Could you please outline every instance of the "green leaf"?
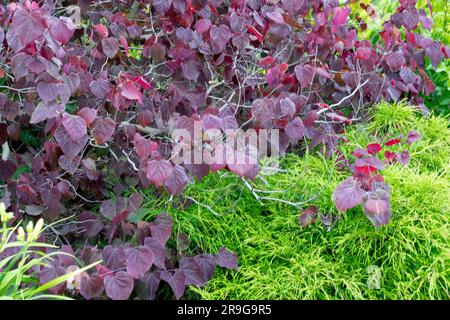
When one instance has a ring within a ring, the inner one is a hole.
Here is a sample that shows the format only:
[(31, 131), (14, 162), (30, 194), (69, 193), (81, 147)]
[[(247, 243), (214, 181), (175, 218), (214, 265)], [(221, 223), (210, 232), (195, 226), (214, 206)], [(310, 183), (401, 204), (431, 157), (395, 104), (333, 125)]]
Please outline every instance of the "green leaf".
[(20, 165), (15, 172), (11, 177), (11, 179), (15, 180), (19, 178), (22, 174), (27, 173), (31, 173), (32, 171), (30, 167), (26, 165)]

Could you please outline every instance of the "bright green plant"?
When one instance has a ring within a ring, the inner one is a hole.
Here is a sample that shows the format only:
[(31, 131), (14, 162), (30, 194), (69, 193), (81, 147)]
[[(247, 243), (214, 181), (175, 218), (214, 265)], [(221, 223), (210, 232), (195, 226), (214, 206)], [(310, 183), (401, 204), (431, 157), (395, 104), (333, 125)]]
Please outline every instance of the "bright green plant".
[(437, 68), (433, 68), (429, 63), (427, 66), (427, 72), (430, 76), (434, 83), (436, 87), (436, 91), (425, 99), (425, 104), (432, 110), (437, 114), (444, 115), (450, 114), (450, 63), (441, 63)]
[(68, 300), (68, 297), (46, 293), (49, 289), (74, 278), (99, 263), (97, 262), (54, 279), (42, 285), (38, 285), (38, 280), (31, 271), (34, 268), (47, 267), (53, 256), (60, 255), (70, 255), (66, 253), (56, 251), (49, 253), (44, 253), (38, 250), (44, 248), (57, 248), (56, 246), (38, 241), (42, 233), (45, 229), (43, 219), (39, 219), (35, 225), (31, 220), (25, 229), (19, 223), (10, 228), (8, 224), (14, 217), (13, 213), (7, 212), (4, 203), (0, 203), (0, 220), (2, 225), (0, 243), (0, 255), (4, 256), (7, 249), (18, 249), (17, 253), (10, 255), (6, 255), (0, 262), (0, 300), (22, 300), (49, 299)]

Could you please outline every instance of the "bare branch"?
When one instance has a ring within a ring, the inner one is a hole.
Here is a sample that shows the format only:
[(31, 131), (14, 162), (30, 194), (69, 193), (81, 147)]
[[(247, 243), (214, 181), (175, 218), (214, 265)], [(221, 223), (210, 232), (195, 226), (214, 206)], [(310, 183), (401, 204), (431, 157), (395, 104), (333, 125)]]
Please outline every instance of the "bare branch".
[[(330, 109), (332, 109), (339, 106), (346, 100), (352, 97), (365, 85), (369, 82), (368, 78), (366, 81), (357, 86), (353, 92), (347, 96), (343, 97), (340, 101), (334, 104), (330, 105), (329, 106)], [(327, 108), (325, 108), (320, 110), (317, 112), (317, 116), (318, 115), (330, 110)]]
[(188, 196), (184, 198), (191, 200), (198, 205), (207, 209), (212, 213), (217, 216), (221, 216), (216, 212), (209, 206), (202, 203), (201, 203), (193, 198)]
[(138, 172), (139, 170), (134, 162), (130, 159), (129, 155), (124, 151), (126, 150), (122, 150), (122, 152), (125, 156), (126, 157), (128, 162), (132, 167), (134, 171)]

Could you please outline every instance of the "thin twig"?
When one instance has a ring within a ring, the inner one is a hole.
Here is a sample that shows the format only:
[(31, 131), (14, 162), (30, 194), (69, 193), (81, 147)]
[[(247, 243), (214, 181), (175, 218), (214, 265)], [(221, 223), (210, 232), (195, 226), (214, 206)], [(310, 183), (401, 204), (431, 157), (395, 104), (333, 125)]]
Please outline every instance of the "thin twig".
[(207, 209), (212, 213), (217, 216), (221, 216), (216, 212), (209, 206), (199, 202), (193, 198), (188, 196), (185, 197), (185, 198), (190, 200), (197, 204), (198, 205)]
[(134, 162), (130, 159), (129, 155), (124, 151), (126, 150), (122, 150), (122, 152), (125, 156), (126, 157), (128, 162), (132, 167), (134, 171), (138, 172), (139, 170)]
[(350, 98), (355, 95), (358, 90), (370, 81), (368, 79), (356, 87), (354, 91), (349, 95), (344, 97), (338, 102), (329, 106), (329, 108), (325, 108), (318, 111), (317, 114), (318, 115), (319, 115), (336, 107), (341, 105), (344, 101)]
[(75, 194), (77, 196), (84, 201), (91, 203), (100, 203), (103, 201), (95, 200), (90, 200), (86, 198), (79, 194), (74, 186), (67, 180), (59, 177), (60, 180), (66, 182), (71, 188)]

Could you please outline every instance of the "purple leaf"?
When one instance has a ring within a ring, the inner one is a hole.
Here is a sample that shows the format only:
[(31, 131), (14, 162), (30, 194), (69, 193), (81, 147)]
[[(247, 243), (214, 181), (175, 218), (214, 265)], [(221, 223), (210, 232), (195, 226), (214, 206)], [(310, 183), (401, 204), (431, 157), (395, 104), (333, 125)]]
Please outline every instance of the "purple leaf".
[(249, 35), (243, 33), (232, 37), (232, 44), (236, 47), (241, 51), (243, 51), (250, 46), (250, 42)]
[(186, 276), (185, 285), (190, 285), (201, 286), (205, 284), (204, 280), (205, 276), (202, 269), (200, 265), (194, 258), (190, 257), (185, 257), (180, 260), (179, 264), (179, 268)]
[(134, 281), (132, 277), (128, 273), (123, 271), (120, 271), (113, 275), (109, 275), (105, 276), (104, 281), (105, 289), (106, 293), (111, 299), (116, 300), (127, 300), (131, 294), (134, 288)]
[(205, 283), (211, 279), (214, 274), (217, 264), (217, 260), (213, 255), (209, 254), (201, 254), (194, 257), (194, 258), (199, 264), (202, 270), (204, 275), (204, 279), (203, 280)]
[[(193, 32), (191, 29), (185, 28), (177, 28), (176, 31), (176, 35), (179, 40), (187, 44), (189, 44), (192, 40), (193, 42)], [(186, 55), (187, 56), (182, 58), (190, 58), (190, 56)], [(186, 51), (189, 52), (191, 51)], [(188, 61), (187, 59), (186, 61)]]
[(97, 118), (96, 118), (92, 124), (91, 129), (92, 127), (92, 134), (94, 137), (97, 144), (102, 144), (109, 140), (112, 136), (115, 130), (115, 125), (114, 121), (110, 118), (109, 117), (105, 119)]
[(55, 103), (57, 98), (60, 97), (60, 103), (64, 105), (69, 101), (70, 93), (70, 88), (64, 83), (59, 83), (51, 82), (41, 81), (36, 85), (36, 90), (43, 102), (46, 104), (53, 102)]
[(304, 210), (298, 218), (302, 226), (302, 227), (306, 227), (314, 222), (316, 217), (318, 213), (318, 208), (315, 206), (309, 206)]
[(50, 26), (49, 31), (52, 37), (61, 43), (64, 44), (68, 43), (69, 41), (72, 37), (75, 31), (76, 27), (70, 18), (64, 17), (60, 17), (59, 19), (55, 18), (50, 20)]
[(406, 150), (403, 151), (397, 154), (397, 159), (399, 163), (406, 166), (409, 163), (410, 159), (410, 155), (408, 151)]
[[(61, 266), (51, 266), (43, 268), (40, 272), (39, 275), (39, 279), (41, 284), (44, 284), (66, 274), (66, 269)], [(65, 288), (66, 282), (63, 282), (59, 284), (49, 289), (49, 290), (52, 294), (56, 294), (61, 293), (61, 291)]]
[(140, 193), (136, 192), (129, 197), (128, 202), (128, 211), (131, 212), (138, 212), (141, 207), (144, 201), (144, 198)]
[(79, 75), (73, 72), (69, 73), (71, 74), (66, 75), (62, 75), (62, 78), (64, 82), (68, 87), (70, 90), (71, 95), (75, 94), (80, 87), (80, 80)]
[(324, 226), (329, 227), (331, 226), (333, 221), (333, 217), (331, 213), (327, 215), (325, 215), (321, 214), (319, 217), (321, 222)]
[(61, 199), (61, 194), (56, 187), (50, 187), (52, 188), (47, 188), (41, 191), (41, 197), (44, 203), (47, 207), (56, 207), (59, 203)]
[(125, 252), (127, 268), (128, 273), (134, 278), (137, 279), (141, 278), (150, 268), (153, 264), (155, 256), (150, 248), (146, 246), (142, 246), (135, 248), (131, 248), (125, 249)]
[(126, 264), (126, 260), (125, 251), (123, 247), (122, 246), (114, 245), (109, 245), (105, 247), (104, 248), (102, 252), (102, 257), (104, 262), (106, 266), (107, 267), (112, 270), (119, 270), (125, 268)]
[(371, 167), (376, 169), (377, 170), (383, 170), (384, 166), (382, 162), (375, 156), (366, 156), (368, 157), (358, 158), (355, 161), (355, 167), (356, 169), (366, 167)]
[(172, 226), (173, 222), (171, 216), (170, 216), (166, 214), (161, 214), (157, 216), (157, 217), (150, 228), (151, 228), (151, 232), (152, 236), (153, 237), (159, 240), (164, 245), (170, 237), (172, 229)]
[(396, 102), (400, 99), (401, 93), (397, 88), (390, 86), (389, 86), (387, 90), (387, 91), (389, 94), (389, 95), (394, 102)]
[(283, 17), (281, 13), (277, 11), (272, 11), (274, 12), (268, 12), (266, 15), (269, 19), (276, 23), (280, 24), (284, 24), (285, 22)]
[(172, 0), (153, 0), (152, 3), (156, 10), (160, 15), (163, 15), (169, 10), (172, 3)]
[(184, 168), (179, 165), (176, 165), (173, 169), (172, 173), (171, 174), (167, 179), (164, 184), (166, 190), (172, 194), (177, 194), (181, 193), (184, 189), (187, 183), (188, 179)]
[(281, 70), (279, 65), (276, 65), (268, 70), (266, 74), (266, 80), (269, 86), (274, 87), (280, 84), (281, 78), (283, 74), (282, 70)]
[(161, 187), (166, 181), (170, 176), (172, 174), (173, 168), (170, 162), (166, 160), (151, 160), (148, 162), (146, 176), (149, 180), (153, 184), (158, 187)]
[(11, 177), (16, 171), (18, 166), (16, 164), (14, 161), (10, 160), (5, 161), (0, 158), (0, 179), (5, 181)]
[(100, 207), (100, 212), (106, 217), (112, 220), (113, 219), (118, 215), (122, 213), (128, 209), (128, 203), (127, 199), (122, 197), (118, 197), (117, 199), (112, 199), (104, 201), (102, 203)]
[(416, 141), (420, 138), (420, 133), (415, 130), (411, 130), (408, 134), (406, 140), (407, 143), (410, 144)]
[(416, 29), (419, 22), (419, 15), (417, 9), (413, 8), (415, 9), (412, 9), (406, 10), (402, 12), (402, 16), (403, 24), (406, 28), (408, 30)]
[(37, 216), (41, 214), (45, 209), (45, 207), (36, 205), (27, 205), (25, 208), (25, 213), (26, 211), (27, 215), (33, 216)]
[(19, 80), (24, 77), (29, 73), (29, 70), (26, 64), (28, 57), (25, 53), (20, 53), (12, 57), (11, 64), (11, 70), (13, 73), (14, 77), (16, 81)]
[(346, 210), (354, 207), (361, 203), (362, 200), (365, 193), (361, 186), (361, 182), (357, 181), (353, 177), (349, 177), (337, 186), (333, 193), (333, 200), (338, 210), (342, 211), (346, 211)]
[(102, 44), (103, 52), (108, 58), (113, 58), (117, 53), (119, 49), (119, 43), (117, 39), (115, 38), (109, 37), (111, 38), (106, 38), (102, 40)]
[(221, 52), (225, 49), (227, 43), (231, 38), (232, 35), (228, 26), (222, 24), (218, 27), (214, 24), (210, 29), (210, 33), (212, 48), (214, 54), (217, 54)]
[(84, 119), (86, 123), (87, 126), (90, 126), (94, 121), (97, 115), (97, 110), (92, 108), (84, 107), (78, 113), (78, 115)]
[(143, 138), (138, 132), (134, 136), (133, 142), (137, 155), (141, 158), (148, 158), (153, 151), (158, 151), (158, 147), (159, 148), (157, 143), (152, 141), (153, 140)]
[(356, 58), (360, 60), (369, 60), (371, 56), (372, 52), (370, 48), (365, 47), (361, 47), (357, 49), (356, 54)]
[(238, 269), (238, 262), (236, 253), (229, 251), (223, 247), (219, 250), (219, 252), (216, 256), (217, 264), (222, 267), (229, 269), (239, 270)]
[(256, 120), (259, 122), (263, 124), (268, 122), (271, 121), (272, 111), (275, 106), (273, 100), (269, 99), (257, 99), (253, 101), (252, 106), (252, 113)]
[(209, 168), (211, 167), (207, 164), (185, 164), (186, 169), (189, 171), (190, 175), (197, 178), (199, 180), (197, 181), (202, 181), (203, 177), (205, 177), (209, 172)]
[(365, 201), (363, 207), (364, 212), (366, 216), (368, 216), (372, 223), (376, 226), (384, 225), (388, 223), (390, 219), (389, 209), (389, 205), (387, 201), (383, 200), (375, 199), (370, 199)]
[(8, 134), (7, 130), (8, 126), (6, 124), (2, 123), (0, 123), (0, 145), (3, 145), (8, 139)]
[(222, 121), (220, 117), (214, 115), (208, 114), (204, 115), (203, 114), (202, 121), (203, 128), (206, 132), (206, 130), (211, 129), (220, 129), (222, 126)]
[(55, 101), (59, 93), (58, 83), (53, 82), (49, 82), (41, 81), (36, 85), (36, 90), (40, 97), (44, 103), (44, 104), (48, 104), (53, 101)]
[(240, 148), (233, 153), (227, 152), (226, 156), (227, 166), (230, 171), (235, 173), (241, 177), (246, 177), (252, 180), (256, 177), (259, 171), (258, 158), (258, 154), (256, 148), (257, 147), (249, 146), (243, 150)]
[(80, 292), (83, 297), (88, 300), (99, 297), (103, 292), (104, 290), (103, 278), (99, 275), (95, 273), (95, 274), (83, 276), (81, 279), (80, 288)]
[(184, 62), (181, 64), (183, 74), (186, 79), (192, 81), (197, 81), (198, 78), (200, 74), (200, 67), (199, 63), (193, 60), (189, 60)]
[(281, 111), (281, 116), (283, 117), (287, 117), (292, 118), (296, 112), (296, 106), (294, 102), (291, 99), (287, 98), (282, 98), (279, 103)]
[(43, 35), (46, 25), (44, 17), (41, 15), (40, 10), (31, 10), (31, 12), (21, 8), (18, 8), (14, 13), (10, 27), (7, 32), (6, 37), (8, 44), (16, 53), (23, 49), (29, 44), (38, 38)]
[(186, 1), (184, 0), (172, 0), (173, 6), (176, 12), (178, 12), (180, 15), (184, 15), (186, 10)]
[(197, 33), (201, 34), (206, 32), (210, 29), (211, 25), (211, 21), (208, 19), (199, 19), (195, 24), (195, 29)]
[(84, 235), (88, 238), (96, 237), (104, 228), (103, 222), (95, 215), (89, 212), (85, 211), (80, 214), (79, 218), (80, 226), (83, 230), (83, 235)]
[(144, 245), (150, 248), (152, 251), (154, 255), (154, 263), (157, 267), (161, 269), (165, 269), (166, 251), (164, 245), (159, 239), (151, 237), (147, 237), (144, 241)]
[(350, 11), (350, 8), (345, 8), (335, 7), (333, 13), (332, 23), (332, 27), (331, 32), (334, 33), (338, 31), (340, 27), (346, 25), (347, 19), (349, 15)]
[(296, 77), (300, 84), (302, 88), (306, 88), (310, 86), (312, 84), (314, 73), (314, 67), (308, 64), (304, 64), (302, 65), (297, 65), (294, 70), (295, 72)]
[(47, 105), (41, 102), (37, 106), (33, 112), (31, 118), (30, 122), (31, 124), (35, 124), (44, 121), (44, 120), (54, 118), (58, 116), (63, 112), (64, 112), (64, 105), (61, 104), (51, 103)]
[(303, 138), (305, 131), (305, 127), (302, 121), (299, 117), (295, 117), (291, 122), (287, 124), (285, 128), (285, 132), (286, 134), (293, 143), (297, 143), (299, 140)]
[(388, 224), (390, 220), (391, 216), (390, 205), (390, 192), (389, 187), (387, 184), (380, 182), (375, 182), (372, 186), (372, 191), (366, 193), (364, 197), (363, 204), (363, 210), (365, 215), (371, 222), (375, 227), (377, 227)]
[(81, 151), (86, 144), (88, 139), (87, 135), (85, 135), (79, 139), (75, 141), (71, 138), (64, 126), (59, 126), (55, 133), (55, 138), (65, 155), (71, 158), (75, 158)]
[(396, 72), (400, 70), (400, 69), (405, 63), (404, 55), (400, 52), (392, 52), (386, 56), (386, 62), (392, 72)]
[(428, 30), (432, 30), (433, 26), (433, 19), (429, 17), (427, 17), (426, 12), (422, 9), (420, 9), (419, 14), (419, 18), (423, 28)]
[(156, 294), (160, 283), (161, 277), (159, 272), (152, 272), (144, 275), (142, 282), (144, 283), (147, 290), (147, 297), (149, 300), (153, 300), (156, 298)]
[(104, 79), (99, 79), (91, 82), (89, 85), (90, 90), (92, 94), (96, 97), (100, 99), (105, 99), (110, 89), (110, 84), (108, 80)]
[(330, 119), (333, 121), (338, 122), (342, 122), (346, 124), (351, 124), (351, 120), (345, 116), (336, 112), (327, 112), (325, 115)]
[(221, 119), (221, 127), (223, 130), (230, 129), (238, 129), (239, 127), (239, 126), (236, 120), (235, 116), (231, 115), (232, 116), (225, 116), (225, 117)]
[(16, 101), (6, 100), (0, 108), (0, 115), (10, 121), (14, 121), (17, 116), (19, 115), (20, 104)]
[(121, 87), (121, 95), (127, 99), (132, 100), (136, 100), (140, 103), (142, 104), (143, 100), (142, 94), (136, 86), (132, 81), (125, 81), (125, 82), (121, 84), (120, 89)]
[(83, 118), (79, 117), (80, 116), (73, 115), (66, 113), (64, 113), (62, 123), (66, 130), (69, 135), (70, 135), (71, 139), (75, 141), (80, 139), (87, 134), (87, 128), (86, 123)]
[(378, 143), (370, 143), (372, 144), (368, 144), (366, 148), (368, 153), (372, 155), (376, 155), (377, 154), (382, 150), (382, 146)]
[(185, 287), (186, 276), (183, 272), (178, 269), (176, 269), (174, 275), (169, 272), (165, 271), (161, 273), (161, 278), (169, 284), (169, 285), (172, 289), (175, 295), (176, 299), (180, 299), (183, 295), (185, 291)]
[(425, 50), (431, 61), (433, 66), (436, 68), (444, 56), (443, 51), (442, 53), (442, 48), (441, 44), (437, 42), (433, 42), (433, 43), (425, 48)]

